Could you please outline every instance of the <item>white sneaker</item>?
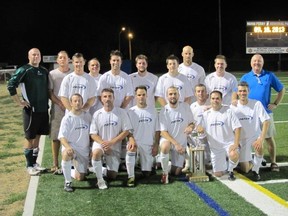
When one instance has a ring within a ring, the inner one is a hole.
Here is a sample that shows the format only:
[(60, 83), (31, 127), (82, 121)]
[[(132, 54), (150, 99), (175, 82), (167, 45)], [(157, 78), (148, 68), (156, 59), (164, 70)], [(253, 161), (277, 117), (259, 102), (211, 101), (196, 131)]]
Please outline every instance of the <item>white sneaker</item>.
[(40, 175), (40, 171), (35, 169), (34, 167), (29, 167), (28, 166), (27, 171), (30, 176), (36, 176)]
[(104, 190), (102, 189), (107, 189), (108, 188), (104, 179), (100, 180), (99, 179), (97, 184), (99, 189)]
[(41, 172), (46, 170), (46, 168), (42, 167), (37, 163), (33, 165), (33, 168), (36, 169), (36, 170)]

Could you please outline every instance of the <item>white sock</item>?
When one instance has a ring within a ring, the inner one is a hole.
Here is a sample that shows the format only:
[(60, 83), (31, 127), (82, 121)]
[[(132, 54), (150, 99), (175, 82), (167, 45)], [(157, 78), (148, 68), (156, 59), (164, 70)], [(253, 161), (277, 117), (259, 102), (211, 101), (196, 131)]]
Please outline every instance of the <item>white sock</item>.
[(136, 152), (131, 152), (127, 151), (126, 158), (126, 166), (127, 170), (128, 178), (135, 177), (135, 158)]
[(98, 180), (101, 179), (103, 179), (102, 168), (102, 162), (101, 160), (97, 161), (96, 161), (92, 159), (92, 165), (95, 173)]
[(107, 168), (106, 167), (102, 167), (102, 175), (106, 177), (107, 177)]
[(233, 172), (234, 168), (236, 167), (239, 162), (239, 159), (236, 163), (234, 162), (229, 159), (228, 162), (228, 172)]
[(71, 177), (75, 179), (76, 179), (75, 176), (75, 169), (71, 169)]
[(160, 155), (161, 166), (164, 174), (168, 174), (169, 172), (168, 163), (169, 165), (169, 154), (165, 154), (161, 152)]
[(64, 177), (66, 182), (72, 182), (71, 173), (71, 160), (67, 161), (62, 160), (61, 164)]
[(255, 154), (254, 157), (253, 162), (254, 166), (252, 167), (252, 171), (254, 171), (259, 174), (259, 170), (263, 159), (263, 155), (261, 156)]

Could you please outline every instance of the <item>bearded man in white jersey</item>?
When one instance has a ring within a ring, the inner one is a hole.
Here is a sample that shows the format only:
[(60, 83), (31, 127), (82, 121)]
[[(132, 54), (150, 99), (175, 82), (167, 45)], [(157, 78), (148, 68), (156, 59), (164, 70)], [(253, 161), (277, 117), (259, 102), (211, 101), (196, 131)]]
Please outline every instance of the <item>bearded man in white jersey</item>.
[[(252, 99), (248, 99), (249, 91), (249, 87), (247, 82), (243, 81), (238, 84), (237, 94), (239, 99), (238, 98), (237, 106), (230, 105), (231, 109), (235, 112), (242, 126), (240, 141), (241, 148), (240, 149), (240, 159), (239, 157), (240, 168), (243, 172), (248, 173), (252, 166), (253, 177), (255, 181), (259, 181), (261, 178), (259, 174), (259, 169), (261, 165), (263, 158), (263, 145), (267, 131), (269, 127), (270, 116), (269, 115), (260, 101)], [(252, 147), (254, 148), (255, 154), (252, 163)], [(261, 124), (263, 125), (261, 131)]]

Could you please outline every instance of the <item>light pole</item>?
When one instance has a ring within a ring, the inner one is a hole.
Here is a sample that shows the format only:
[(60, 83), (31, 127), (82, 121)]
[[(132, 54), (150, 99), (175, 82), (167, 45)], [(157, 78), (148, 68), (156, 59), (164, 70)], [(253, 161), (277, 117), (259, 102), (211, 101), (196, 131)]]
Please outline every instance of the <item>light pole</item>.
[(119, 31), (118, 45), (118, 49), (121, 53), (121, 33), (125, 31), (127, 29), (124, 27), (122, 27), (120, 33)]
[(129, 48), (129, 59), (132, 60), (132, 52), (131, 39), (133, 39), (133, 35), (130, 31), (128, 34)]

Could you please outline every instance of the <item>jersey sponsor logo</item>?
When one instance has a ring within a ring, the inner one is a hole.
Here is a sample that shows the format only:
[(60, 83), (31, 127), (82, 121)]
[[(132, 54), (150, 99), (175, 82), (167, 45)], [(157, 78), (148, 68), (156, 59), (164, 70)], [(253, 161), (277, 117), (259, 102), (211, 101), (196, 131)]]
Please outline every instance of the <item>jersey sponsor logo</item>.
[(117, 86), (111, 86), (110, 88), (114, 90), (118, 90), (118, 91), (123, 89), (124, 87), (121, 85)]
[(226, 86), (218, 86), (220, 87), (215, 87), (214, 90), (218, 90), (222, 92), (224, 92), (228, 89), (227, 88)]
[(216, 121), (215, 123), (211, 123), (210, 126), (215, 126), (213, 127), (219, 126), (223, 126), (224, 124), (224, 122), (220, 121)]
[(239, 120), (242, 121), (249, 120), (253, 120), (253, 116), (246, 116), (244, 117), (240, 117)]
[(182, 90), (183, 88), (183, 87), (178, 85), (174, 85), (178, 90)]
[(147, 117), (143, 117), (139, 119), (139, 123), (144, 122), (149, 122), (147, 123), (152, 122), (152, 118)]
[(114, 126), (118, 125), (118, 122), (115, 121), (111, 121), (104, 124), (105, 127), (110, 126)]
[(75, 89), (86, 89), (86, 86), (82, 84), (76, 84), (72, 87)]
[(176, 119), (171, 121), (171, 124), (176, 123), (181, 123), (185, 120), (183, 118), (180, 117), (176, 118)]
[(86, 130), (90, 127), (89, 126), (85, 124), (81, 124), (77, 127), (75, 127), (75, 130), (82, 130), (82, 129)]
[(196, 78), (193, 74), (188, 74), (187, 76), (188, 80), (192, 80)]

